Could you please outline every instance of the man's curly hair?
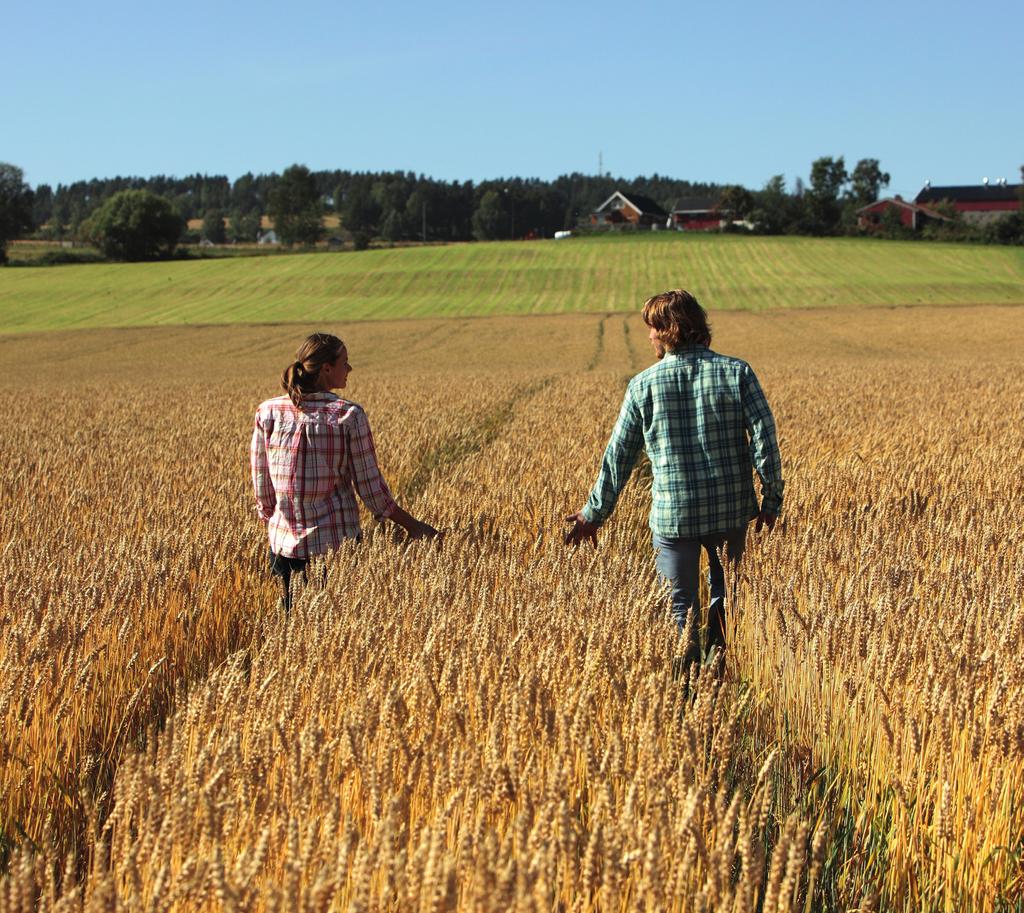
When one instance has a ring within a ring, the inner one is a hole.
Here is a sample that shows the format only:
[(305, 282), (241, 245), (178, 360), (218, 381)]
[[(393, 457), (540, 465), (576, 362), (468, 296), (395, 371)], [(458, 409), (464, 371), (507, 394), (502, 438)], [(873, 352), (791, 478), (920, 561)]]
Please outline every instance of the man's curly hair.
[(667, 349), (671, 349), (689, 345), (698, 345), (709, 346), (712, 338), (711, 329), (705, 310), (691, 293), (683, 289), (674, 289), (651, 297), (644, 304), (642, 313), (645, 324), (655, 330), (658, 337)]

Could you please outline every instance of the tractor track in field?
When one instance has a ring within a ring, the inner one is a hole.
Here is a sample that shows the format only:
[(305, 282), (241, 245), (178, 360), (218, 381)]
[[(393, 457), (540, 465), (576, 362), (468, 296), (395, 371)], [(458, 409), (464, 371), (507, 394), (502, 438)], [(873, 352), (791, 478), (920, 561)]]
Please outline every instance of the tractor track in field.
[(454, 467), (483, 450), (497, 438), (513, 419), (519, 407), (534, 398), (553, 383), (556, 377), (552, 376), (528, 385), (483, 414), (473, 426), (450, 435), (425, 452), (411, 476), (400, 485), (397, 494), (399, 503), (414, 502), (428, 489), (431, 481), (443, 477)]
[(605, 338), (606, 326), (612, 315), (604, 315), (599, 322), (597, 327), (595, 349), (590, 359), (584, 367), (584, 371), (590, 372), (596, 369), (604, 353), (605, 347)]
[(637, 354), (636, 347), (633, 341), (628, 316), (623, 321), (623, 330), (625, 346), (628, 354), (630, 371), (635, 373), (637, 369)]

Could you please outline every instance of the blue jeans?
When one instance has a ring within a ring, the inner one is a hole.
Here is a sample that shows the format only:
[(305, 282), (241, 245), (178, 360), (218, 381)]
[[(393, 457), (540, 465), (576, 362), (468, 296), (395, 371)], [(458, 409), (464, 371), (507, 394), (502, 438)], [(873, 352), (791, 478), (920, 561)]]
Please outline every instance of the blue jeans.
[[(672, 615), (680, 633), (684, 633), (690, 609), (696, 605), (699, 591), (700, 552), (702, 548), (708, 552), (710, 599), (707, 615), (707, 631), (708, 647), (715, 645), (725, 648), (725, 607), (727, 592), (725, 571), (720, 560), (719, 550), (727, 545), (729, 562), (733, 566), (740, 561), (745, 547), (746, 525), (723, 533), (716, 533), (696, 538), (669, 539), (653, 534), (657, 573), (670, 588)], [(699, 642), (696, 638), (700, 623), (696, 618), (693, 628), (695, 638), (686, 648), (688, 661), (698, 659), (700, 654)]]

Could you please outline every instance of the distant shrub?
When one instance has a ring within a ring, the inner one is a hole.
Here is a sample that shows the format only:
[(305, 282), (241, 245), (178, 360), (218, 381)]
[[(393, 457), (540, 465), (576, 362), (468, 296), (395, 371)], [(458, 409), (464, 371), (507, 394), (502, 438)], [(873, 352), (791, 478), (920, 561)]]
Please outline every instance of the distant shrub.
[(60, 249), (47, 251), (36, 257), (13, 261), (9, 265), (13, 267), (31, 267), (94, 263), (104, 262), (105, 258), (100, 252), (93, 249)]
[(985, 240), (991, 243), (1004, 244), (1024, 244), (1024, 216), (1020, 213), (1011, 213), (1011, 214), (992, 222), (985, 226)]
[(91, 263), (103, 262), (104, 258), (101, 253), (95, 250), (84, 250), (63, 249), (45, 252), (37, 261), (40, 265), (57, 265)]

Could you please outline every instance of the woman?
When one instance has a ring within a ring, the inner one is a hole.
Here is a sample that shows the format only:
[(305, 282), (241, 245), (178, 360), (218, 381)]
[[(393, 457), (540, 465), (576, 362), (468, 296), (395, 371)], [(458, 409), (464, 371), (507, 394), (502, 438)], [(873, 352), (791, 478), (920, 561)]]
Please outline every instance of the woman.
[(257, 410), (251, 446), (251, 468), (258, 514), (268, 529), (271, 572), (282, 580), (285, 608), (290, 607), (289, 581), (293, 571), (305, 571), (309, 558), (337, 548), (343, 540), (361, 538), (356, 492), (376, 519), (389, 519), (405, 529), (412, 540), (437, 536), (437, 529), (412, 517), (396, 503), (379, 471), (371, 431), (363, 408), (330, 392), (344, 387), (351, 369), (345, 344), (332, 334), (316, 333), (307, 338), (296, 353), (296, 360), (283, 371), (282, 386), (287, 395), (264, 401)]

